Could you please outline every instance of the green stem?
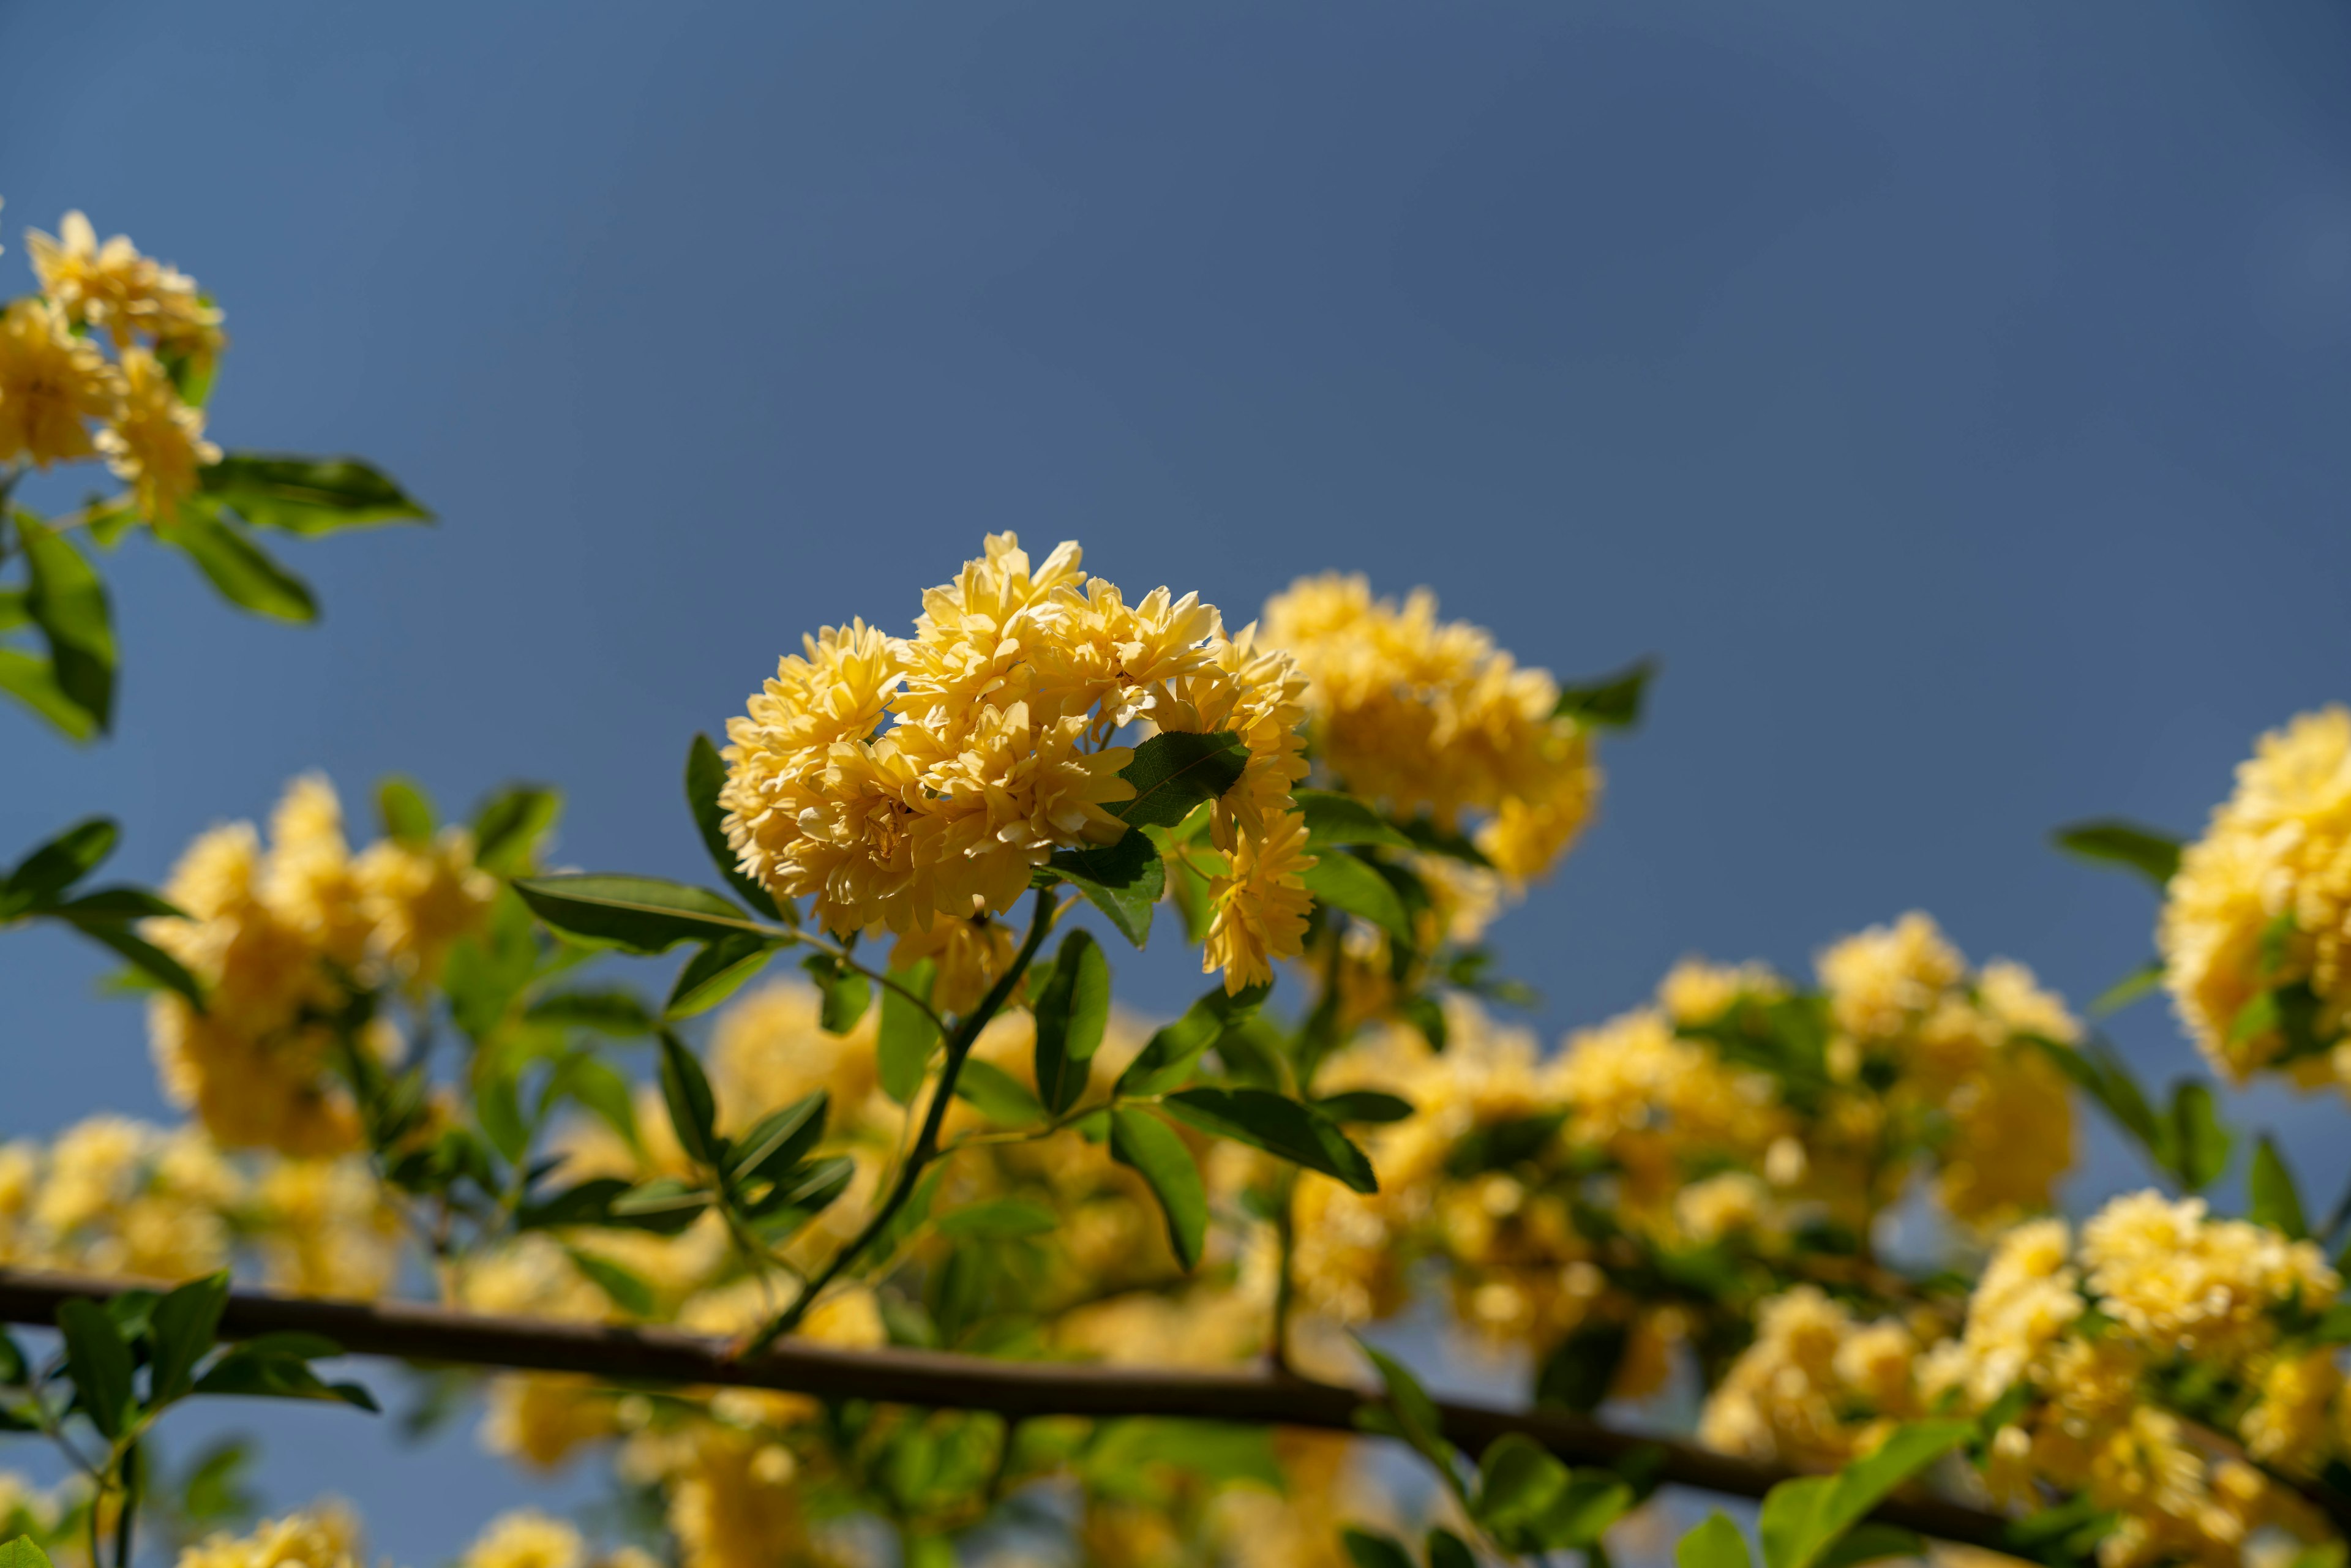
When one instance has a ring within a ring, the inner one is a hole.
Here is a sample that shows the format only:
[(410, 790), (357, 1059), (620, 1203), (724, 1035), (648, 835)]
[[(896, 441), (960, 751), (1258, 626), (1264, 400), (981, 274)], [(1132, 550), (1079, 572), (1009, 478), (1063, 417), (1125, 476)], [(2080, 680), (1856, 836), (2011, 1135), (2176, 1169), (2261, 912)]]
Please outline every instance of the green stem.
[(134, 1441), (124, 1448), (119, 1462), (121, 1495), (116, 1524), (115, 1568), (131, 1568), (136, 1512), (141, 1488), (141, 1455), (138, 1444)]
[(803, 1289), (788, 1310), (747, 1342), (740, 1354), (755, 1354), (798, 1326), (824, 1289), (857, 1260), (910, 1199), (924, 1169), (938, 1153), (938, 1138), (962, 1064), (982, 1031), (1006, 1003), (1048, 933), (1059, 910), (1050, 888), (1037, 890), (1030, 928), (1013, 963), (948, 1036), (945, 1064), (919, 1134), (887, 1197), (853, 1240), (838, 1252)]

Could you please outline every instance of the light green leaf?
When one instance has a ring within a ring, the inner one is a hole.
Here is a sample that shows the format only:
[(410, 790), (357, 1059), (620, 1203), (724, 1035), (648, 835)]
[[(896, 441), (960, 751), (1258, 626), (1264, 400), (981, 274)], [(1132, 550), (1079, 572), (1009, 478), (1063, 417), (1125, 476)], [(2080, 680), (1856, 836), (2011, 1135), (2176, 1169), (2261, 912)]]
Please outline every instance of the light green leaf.
[(546, 924), (578, 941), (615, 946), (640, 954), (657, 954), (682, 941), (708, 941), (743, 933), (764, 934), (739, 908), (707, 890), (653, 878), (607, 873), (577, 873), (514, 880), (513, 888)]
[(2089, 1010), (2091, 1017), (2102, 1019), (2113, 1015), (2160, 988), (2166, 971), (2162, 959), (2149, 960), (2116, 982), (2091, 1002)]
[(2058, 849), (2091, 862), (2116, 866), (2134, 872), (2161, 890), (2176, 873), (2181, 852), (2180, 842), (2175, 836), (2120, 819), (2102, 819), (2072, 824), (2053, 831), (2050, 838)]
[(381, 779), (376, 791), (379, 814), (386, 837), (414, 848), (430, 846), (438, 819), (428, 796), (413, 779), (395, 775)]
[(1357, 1192), (1369, 1194), (1378, 1189), (1372, 1164), (1334, 1123), (1303, 1103), (1270, 1091), (1252, 1087), (1219, 1088), (1183, 1089), (1160, 1102), (1167, 1113), (1211, 1134), (1252, 1146), (1336, 1178)]
[(57, 533), (31, 515), (19, 510), (14, 520), (30, 574), (25, 606), (49, 646), (51, 669), (58, 690), (89, 715), (97, 731), (110, 728), (115, 685), (116, 650), (104, 584), (69, 538)]
[(827, 953), (818, 952), (802, 960), (802, 966), (819, 988), (820, 997), (820, 1023), (826, 1031), (837, 1035), (848, 1033), (860, 1021), (871, 1001), (872, 985), (865, 974)]
[(2175, 1088), (2170, 1118), (2175, 1165), (2173, 1169), (2184, 1189), (2194, 1194), (2218, 1179), (2227, 1167), (2234, 1141), (2232, 1133), (2220, 1121), (2215, 1100), (2209, 1086), (2199, 1082), (2183, 1082)]
[(883, 988), (877, 1043), (878, 1081), (885, 1094), (901, 1106), (911, 1103), (920, 1088), (940, 1040), (931, 1017), (899, 988), (929, 1001), (936, 972), (935, 962), (925, 957), (893, 974), (894, 986)]
[(651, 1317), (657, 1302), (652, 1286), (636, 1273), (607, 1259), (576, 1248), (564, 1249), (577, 1270), (597, 1287), (609, 1301), (625, 1313), (637, 1318)]
[(77, 743), (92, 738), (99, 729), (92, 716), (61, 689), (47, 660), (15, 648), (0, 647), (0, 690), (16, 698), (36, 715)]
[(1011, 1075), (984, 1061), (972, 1058), (964, 1061), (956, 1077), (955, 1093), (993, 1124), (1011, 1127), (1032, 1125), (1047, 1119), (1044, 1108), (1030, 1091)]
[(2294, 1178), (2273, 1139), (2265, 1134), (2258, 1141), (2249, 1174), (2249, 1216), (2254, 1222), (2276, 1228), (2291, 1239), (2303, 1239), (2309, 1235), (2308, 1222)]
[(1196, 1267), (1202, 1252), (1208, 1217), (1208, 1204), (1204, 1181), (1189, 1148), (1170, 1126), (1146, 1111), (1118, 1106), (1111, 1111), (1110, 1145), (1113, 1160), (1136, 1171), (1153, 1192), (1165, 1218), (1172, 1251), (1186, 1272)]
[(1497, 1539), (1517, 1550), (1532, 1550), (1520, 1544), (1525, 1530), (1556, 1500), (1570, 1482), (1569, 1468), (1529, 1437), (1512, 1432), (1490, 1444), (1480, 1459), (1471, 1513)]
[(237, 524), (193, 503), (183, 507), (177, 523), (155, 530), (155, 538), (188, 555), (224, 598), (235, 606), (262, 616), (297, 623), (311, 622), (319, 617), (315, 596), (306, 583), (256, 544)]
[(318, 458), (291, 455), (232, 452), (199, 472), (202, 493), (235, 510), (246, 522), (309, 537), (346, 528), (406, 521), (430, 522), (434, 516), (402, 491), (398, 485), (373, 465), (355, 457)]
[(1893, 1490), (1968, 1438), (1976, 1430), (1972, 1422), (1927, 1421), (1900, 1426), (1875, 1452), (1846, 1466), (1834, 1477), (1811, 1477), (1781, 1482), (1767, 1494), (1761, 1512), (1760, 1530), (1766, 1568), (1813, 1568), (1831, 1547)]
[(1715, 1511), (1699, 1525), (1684, 1536), (1676, 1548), (1676, 1568), (1751, 1568), (1751, 1559), (1744, 1538), (1734, 1522), (1720, 1511)]
[(28, 1536), (20, 1535), (0, 1545), (0, 1568), (55, 1568), (50, 1559)]
[(674, 1020), (697, 1015), (726, 999), (763, 968), (780, 943), (753, 933), (737, 933), (705, 944), (682, 967), (664, 1008), (664, 1018)]
[(1302, 874), (1305, 886), (1321, 903), (1375, 924), (1405, 947), (1416, 946), (1416, 936), (1405, 904), (1394, 886), (1368, 863), (1353, 855), (1341, 852), (1323, 854)]

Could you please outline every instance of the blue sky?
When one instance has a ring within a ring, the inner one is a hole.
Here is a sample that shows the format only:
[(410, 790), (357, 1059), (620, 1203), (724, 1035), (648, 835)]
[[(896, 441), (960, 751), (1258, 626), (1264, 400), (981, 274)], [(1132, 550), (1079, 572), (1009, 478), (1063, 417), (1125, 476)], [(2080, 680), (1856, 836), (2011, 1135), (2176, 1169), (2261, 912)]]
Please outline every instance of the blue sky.
[[(555, 780), (570, 794), (561, 854), (580, 865), (700, 874), (676, 780), (690, 734), (717, 728), (803, 630), (858, 614), (897, 629), (990, 529), (1084, 541), (1090, 565), (1130, 587), (1197, 588), (1238, 622), (1297, 573), (1344, 566), (1394, 592), (1425, 583), (1530, 662), (1577, 675), (1660, 654), (1652, 724), (1609, 750), (1603, 821), (1497, 936), (1550, 1034), (1630, 1005), (1686, 950), (1801, 966), (1831, 936), (1923, 906), (1974, 956), (2014, 956), (2080, 1000), (2146, 954), (2151, 902), (2044, 849), (2052, 823), (2111, 810), (2193, 828), (2259, 730), (2347, 692), (2351, 378), (2351, 18), (2332, 4), (1761, 7), (1722, 0), (1458, 5), (453, 5), (394, 7), (144, 4), (0, 10), (3, 277), (24, 287), (22, 230), (77, 206), (195, 274), (230, 313), (214, 432), (227, 445), (369, 454), (440, 511), (441, 525), (288, 548), (328, 606), (309, 631), (240, 619), (164, 555), (134, 543), (111, 563), (127, 672), (116, 740), (78, 752), (0, 713), (0, 854), (96, 809), (127, 823), (120, 870), (154, 880), (206, 823), (264, 812), (289, 774), (324, 767), (352, 799), (397, 768), (457, 806), (508, 777)], [(95, 998), (96, 958), (38, 931), (0, 941), (6, 1076), (0, 1134), (46, 1131), (99, 1106), (158, 1113), (137, 1008)], [(308, 1414), (273, 1440), (279, 1501), (332, 1484), (370, 1504), (381, 1549), (430, 1562), (518, 1486), (457, 1441), (403, 1460)], [(2351, 1160), (2333, 1103), (2259, 1099), (2248, 1113), (2296, 1129), (2310, 1185), (2332, 1190)], [(1175, 954), (1123, 959), (1121, 995), (1169, 1009), (1197, 988)], [(2149, 1006), (2115, 1030), (2150, 1076), (2186, 1064), (2169, 1019)], [(2084, 1196), (2136, 1177), (2104, 1153)]]

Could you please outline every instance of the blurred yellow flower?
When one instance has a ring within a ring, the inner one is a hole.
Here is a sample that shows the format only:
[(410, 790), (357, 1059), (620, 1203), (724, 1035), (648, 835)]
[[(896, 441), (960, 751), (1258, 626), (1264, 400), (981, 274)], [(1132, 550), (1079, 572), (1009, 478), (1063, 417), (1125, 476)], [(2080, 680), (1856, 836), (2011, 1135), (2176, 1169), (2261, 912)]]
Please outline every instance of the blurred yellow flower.
[(110, 422), (95, 437), (95, 448), (106, 456), (112, 473), (131, 485), (140, 514), (156, 526), (168, 527), (177, 522), (181, 503), (198, 490), (200, 467), (221, 461), (221, 448), (204, 438), (203, 411), (184, 404), (162, 366), (149, 350), (135, 346), (124, 350), (120, 361), (121, 398)]
[(90, 456), (97, 450), (88, 423), (115, 414), (120, 400), (121, 378), (94, 345), (73, 336), (64, 314), (44, 300), (28, 298), (11, 302), (0, 313), (0, 463), (28, 461), (38, 468)]

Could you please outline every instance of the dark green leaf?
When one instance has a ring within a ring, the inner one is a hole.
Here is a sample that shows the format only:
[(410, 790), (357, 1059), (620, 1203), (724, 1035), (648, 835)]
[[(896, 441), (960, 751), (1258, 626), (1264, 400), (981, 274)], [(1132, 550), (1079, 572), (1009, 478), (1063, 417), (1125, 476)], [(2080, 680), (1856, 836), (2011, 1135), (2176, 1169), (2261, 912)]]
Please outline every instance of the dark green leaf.
[(382, 779), (377, 787), (377, 804), (385, 836), (413, 847), (423, 847), (431, 844), (437, 823), (436, 813), (423, 788), (408, 778), (395, 775)]
[(112, 920), (80, 920), (59, 910), (59, 917), (68, 919), (80, 934), (117, 953), (141, 973), (162, 988), (178, 994), (201, 1012), (206, 1004), (203, 989), (193, 975), (174, 958)]
[(1489, 1171), (1505, 1169), (1539, 1155), (1552, 1145), (1564, 1121), (1564, 1113), (1553, 1112), (1513, 1118), (1476, 1128), (1461, 1136), (1447, 1157), (1446, 1173), (1456, 1180), (1465, 1180)]
[(633, 1097), (628, 1082), (610, 1064), (589, 1053), (571, 1053), (558, 1062), (546, 1087), (547, 1103), (551, 1105), (557, 1098), (570, 1098), (604, 1122), (633, 1150), (642, 1150), (641, 1134), (635, 1121)]
[(151, 1402), (158, 1407), (182, 1397), (193, 1385), (196, 1364), (213, 1345), (229, 1291), (229, 1275), (224, 1270), (184, 1283), (160, 1298), (150, 1317), (152, 1341)]
[(1171, 1248), (1180, 1265), (1187, 1271), (1198, 1265), (1209, 1214), (1205, 1185), (1194, 1157), (1179, 1135), (1162, 1120), (1144, 1110), (1118, 1107), (1111, 1110), (1111, 1149), (1114, 1161), (1136, 1171), (1151, 1189), (1165, 1217)]
[(1308, 831), (1308, 848), (1317, 851), (1349, 844), (1377, 844), (1408, 851), (1416, 848), (1414, 841), (1369, 804), (1354, 797), (1335, 791), (1301, 789), (1293, 791), (1293, 800), (1305, 815)]
[(613, 1224), (674, 1236), (690, 1227), (710, 1205), (710, 1194), (673, 1178), (660, 1177), (640, 1184), (611, 1201), (609, 1214)]
[(355, 1383), (326, 1384), (302, 1359), (268, 1354), (248, 1344), (238, 1346), (216, 1361), (197, 1381), (193, 1391), (200, 1395), (255, 1396), (345, 1403), (374, 1414), (380, 1408), (364, 1387)]
[(613, 1203), (631, 1189), (632, 1184), (623, 1178), (606, 1176), (590, 1178), (518, 1206), (514, 1221), (517, 1229), (524, 1230), (606, 1224)]
[(1416, 847), (1426, 852), (1442, 855), (1486, 869), (1492, 869), (1492, 861), (1458, 828), (1439, 827), (1430, 817), (1424, 815), (1414, 819), (1397, 821), (1396, 826)]
[(871, 1000), (872, 986), (866, 975), (826, 952), (811, 954), (801, 962), (820, 991), (820, 1022), (824, 1030), (836, 1035), (848, 1033), (862, 1019)]
[(730, 1155), (730, 1174), (736, 1180), (775, 1179), (806, 1155), (824, 1135), (830, 1095), (821, 1089), (765, 1116), (736, 1142)]
[(697, 732), (690, 746), (684, 778), (687, 800), (699, 834), (710, 858), (736, 893), (753, 910), (770, 918), (786, 918), (769, 891), (743, 873), (724, 828), (725, 810), (718, 800), (726, 775), (726, 765), (709, 737)]
[(1091, 1061), (1106, 1031), (1110, 1002), (1110, 977), (1105, 956), (1090, 933), (1075, 928), (1065, 936), (1053, 966), (1036, 992), (1034, 1062), (1039, 1099), (1056, 1115), (1074, 1105), (1084, 1091)]
[(1524, 1536), (1535, 1550), (1564, 1548), (1588, 1549), (1597, 1544), (1608, 1528), (1635, 1505), (1635, 1490), (1621, 1477), (1605, 1470), (1573, 1471), (1568, 1483), (1543, 1511), (1525, 1526)]
[(1303, 873), (1304, 885), (1320, 902), (1376, 925), (1406, 948), (1415, 946), (1416, 937), (1405, 902), (1391, 883), (1364, 861), (1341, 851), (1321, 855), (1316, 863)]
[(1751, 1568), (1751, 1559), (1745, 1541), (1735, 1523), (1722, 1512), (1717, 1510), (1677, 1544), (1676, 1568)]
[(1046, 1111), (1032, 1092), (1014, 1077), (989, 1063), (974, 1058), (964, 1061), (956, 1077), (955, 1093), (989, 1121), (999, 1125), (1015, 1127), (1030, 1125), (1046, 1120)]
[(1416, 1568), (1413, 1558), (1402, 1544), (1384, 1533), (1350, 1527), (1343, 1530), (1342, 1542), (1353, 1568)]
[(1016, 1197), (999, 1197), (977, 1203), (942, 1217), (935, 1226), (940, 1234), (952, 1238), (1001, 1240), (1044, 1234), (1054, 1229), (1058, 1222), (1053, 1210), (1033, 1201)]
[(1604, 1403), (1619, 1370), (1630, 1338), (1627, 1325), (1622, 1321), (1597, 1319), (1580, 1324), (1546, 1358), (1538, 1375), (1536, 1393), (1537, 1405), (1561, 1407), (1578, 1414), (1588, 1414)]
[(182, 507), (180, 519), (172, 526), (154, 530), (158, 539), (188, 554), (222, 596), (237, 607), (266, 617), (298, 623), (313, 622), (319, 617), (315, 597), (308, 585), (258, 546), (240, 526), (203, 507), (192, 504)]
[(631, 1270), (609, 1260), (579, 1249), (567, 1247), (566, 1251), (574, 1267), (622, 1312), (636, 1318), (649, 1318), (655, 1310), (656, 1299), (652, 1285)]
[(522, 1015), (530, 1023), (578, 1029), (624, 1040), (652, 1033), (658, 1024), (638, 996), (623, 988), (569, 988), (549, 992), (532, 1002)]
[(102, 1306), (84, 1299), (64, 1301), (57, 1311), (57, 1322), (64, 1339), (68, 1365), (79, 1402), (102, 1436), (113, 1440), (128, 1429), (133, 1414), (132, 1362), (129, 1346), (115, 1321)]
[(700, 1062), (674, 1034), (664, 1029), (657, 1033), (660, 1045), (659, 1082), (677, 1142), (689, 1159), (705, 1166), (717, 1163), (715, 1097)]
[(58, 691), (86, 712), (100, 733), (110, 727), (115, 681), (116, 652), (104, 584), (70, 541), (26, 513), (16, 514), (16, 530), (30, 573), (25, 606), (48, 644), (52, 670)]
[(2095, 1018), (2109, 1017), (2158, 990), (2161, 986), (2166, 972), (2163, 960), (2158, 958), (2149, 960), (2115, 983), (2091, 1002), (2088, 1012)]
[(779, 944), (771, 938), (750, 933), (738, 933), (705, 944), (682, 967), (663, 1009), (664, 1018), (673, 1020), (695, 1016), (726, 1000), (764, 967)]
[(2264, 1134), (2258, 1141), (2249, 1174), (2250, 1218), (2278, 1230), (2292, 1239), (2303, 1239), (2309, 1235), (2308, 1222), (2294, 1178), (2272, 1138)]
[(1815, 1560), (1814, 1568), (1854, 1568), (1857, 1565), (1894, 1558), (1923, 1558), (1928, 1556), (1928, 1543), (1916, 1532), (1895, 1526), (1865, 1521), (1849, 1529)]
[(1478, 1568), (1475, 1557), (1467, 1544), (1457, 1535), (1442, 1527), (1433, 1527), (1426, 1536), (1426, 1556), (1428, 1568)]
[(1146, 833), (1131, 830), (1113, 844), (1056, 852), (1031, 877), (1034, 886), (1066, 881), (1105, 915), (1126, 939), (1139, 948), (1147, 941), (1154, 908), (1165, 889), (1165, 864)]
[(1226, 1089), (1202, 1087), (1178, 1091), (1161, 1102), (1166, 1113), (1204, 1131), (1252, 1146), (1332, 1176), (1358, 1192), (1375, 1193), (1378, 1182), (1369, 1161), (1335, 1124), (1301, 1103), (1272, 1092), (1250, 1087)]
[(0, 915), (56, 900), (110, 855), (119, 841), (120, 830), (113, 821), (96, 816), (80, 822), (31, 852), (0, 884)]
[(235, 510), (248, 522), (309, 537), (350, 528), (404, 521), (428, 522), (433, 517), (378, 468), (356, 457), (317, 458), (299, 455), (232, 452), (200, 472), (202, 492)]
[(1348, 1124), (1385, 1124), (1405, 1120), (1415, 1113), (1411, 1103), (1395, 1095), (1374, 1091), (1350, 1091), (1325, 1096), (1312, 1102), (1313, 1109), (1335, 1122)]
[(1228, 1031), (1238, 1028), (1255, 1016), (1270, 988), (1260, 984), (1228, 996), (1220, 986), (1201, 996), (1180, 1019), (1155, 1032), (1144, 1049), (1125, 1069), (1114, 1085), (1113, 1094), (1125, 1098), (1151, 1097), (1180, 1087), (1190, 1078), (1195, 1063)]
[(5, 1329), (0, 1329), (0, 1387), (23, 1387), (28, 1383), (29, 1365), (21, 1349)]
[(883, 988), (877, 1043), (877, 1068), (880, 1086), (890, 1099), (902, 1105), (910, 1103), (919, 1090), (940, 1042), (938, 1032), (928, 1013), (903, 992), (910, 992), (927, 1002), (932, 994), (937, 965), (927, 957), (893, 974), (896, 985)]
[(1657, 660), (1646, 657), (1622, 670), (1593, 681), (1562, 685), (1553, 716), (1573, 716), (1589, 727), (1630, 729), (1641, 722), (1647, 684), (1656, 672)]
[(804, 1163), (785, 1173), (772, 1190), (749, 1207), (755, 1230), (772, 1246), (780, 1243), (843, 1195), (856, 1174), (855, 1163), (845, 1156), (831, 1156)]
[(76, 742), (89, 740), (98, 732), (94, 717), (61, 689), (48, 661), (15, 648), (0, 647), (0, 691), (16, 698), (37, 716)]
[(554, 789), (532, 786), (511, 786), (488, 800), (475, 815), (473, 825), (477, 865), (500, 875), (510, 875), (528, 869), (539, 841), (559, 816), (561, 798)]
[(2203, 1189), (2225, 1172), (2233, 1145), (2233, 1135), (2220, 1120), (2211, 1090), (2202, 1082), (2184, 1082), (2175, 1088), (2170, 1118), (2175, 1155), (2174, 1171), (2184, 1188), (2191, 1193)]
[(2074, 1082), (2105, 1109), (2119, 1128), (2139, 1143), (2158, 1166), (2168, 1171), (2173, 1166), (2173, 1137), (2169, 1127), (2159, 1119), (2129, 1068), (2105, 1041), (2097, 1040), (2079, 1048), (2039, 1037), (2029, 1037)]
[(127, 886), (98, 888), (57, 905), (53, 914), (78, 925), (99, 924), (122, 924), (152, 918), (186, 918), (185, 913), (148, 890)]
[(1450, 1443), (1444, 1436), (1441, 1414), (1417, 1378), (1397, 1360), (1368, 1344), (1360, 1345), (1379, 1374), (1386, 1395), (1386, 1406), (1380, 1411), (1393, 1427), (1393, 1435), (1399, 1436), (1437, 1469), (1450, 1490), (1460, 1491)]
[(1250, 753), (1235, 732), (1221, 731), (1204, 734), (1165, 732), (1147, 738), (1135, 747), (1134, 758), (1119, 774), (1135, 789), (1134, 798), (1104, 808), (1134, 827), (1155, 826), (1172, 828), (1183, 822), (1201, 802), (1218, 798), (1241, 778)]
[(1444, 1008), (1437, 999), (1426, 995), (1416, 994), (1398, 998), (1395, 1005), (1396, 1012), (1419, 1031), (1433, 1051), (1442, 1053), (1448, 1043), (1449, 1030)]
[(2051, 835), (2054, 846), (2085, 861), (2117, 866), (2137, 873), (2161, 890), (2176, 873), (2181, 852), (2180, 841), (2159, 831), (2118, 819), (2103, 819), (2076, 823), (2057, 829)]
[(549, 925), (579, 941), (616, 946), (638, 954), (657, 954), (683, 941), (703, 942), (744, 933), (759, 934), (759, 928), (731, 903), (705, 890), (658, 879), (608, 873), (577, 873), (514, 880), (513, 888)]

